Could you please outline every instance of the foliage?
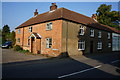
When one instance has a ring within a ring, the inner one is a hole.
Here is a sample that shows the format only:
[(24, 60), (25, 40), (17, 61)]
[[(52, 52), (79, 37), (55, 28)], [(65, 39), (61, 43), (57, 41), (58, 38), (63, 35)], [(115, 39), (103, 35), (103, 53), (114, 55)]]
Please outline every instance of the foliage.
[(21, 50), (18, 52), (23, 53), (28, 53), (30, 51), (28, 50)]
[(0, 28), (0, 46), (2, 43), (2, 30)]
[(118, 11), (111, 11), (112, 6), (110, 5), (102, 4), (101, 6), (100, 4), (100, 8), (99, 6), (96, 12), (97, 12), (97, 18), (98, 22), (99, 22), (105, 25), (109, 25), (108, 26), (116, 28), (120, 30), (119, 24), (120, 20), (119, 22), (120, 18), (119, 15), (120, 17), (120, 15)]
[(10, 32), (10, 29), (8, 25), (5, 25), (2, 30), (2, 44), (6, 42), (7, 41), (12, 41), (12, 46), (16, 45), (15, 44), (15, 32), (14, 31)]
[(22, 47), (19, 46), (19, 45), (15, 45), (17, 46), (14, 46), (14, 50), (17, 51), (23, 50)]
[(3, 29), (2, 30), (2, 34), (10, 33), (10, 29), (8, 25), (4, 25)]

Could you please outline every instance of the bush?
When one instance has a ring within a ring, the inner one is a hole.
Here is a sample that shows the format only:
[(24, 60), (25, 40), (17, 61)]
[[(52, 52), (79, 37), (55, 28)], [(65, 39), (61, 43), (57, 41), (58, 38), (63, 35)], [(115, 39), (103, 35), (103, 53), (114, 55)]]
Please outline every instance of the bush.
[(16, 45), (14, 48), (15, 52), (16, 51), (24, 50), (18, 45)]
[(28, 50), (21, 50), (18, 52), (22, 53), (26, 53), (30, 51)]

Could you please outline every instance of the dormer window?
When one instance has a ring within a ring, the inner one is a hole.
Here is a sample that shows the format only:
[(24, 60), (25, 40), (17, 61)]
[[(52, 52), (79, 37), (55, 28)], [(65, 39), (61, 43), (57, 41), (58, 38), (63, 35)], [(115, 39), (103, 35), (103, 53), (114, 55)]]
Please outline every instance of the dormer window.
[(98, 38), (101, 38), (101, 31), (99, 31), (98, 34)]
[(93, 37), (94, 37), (94, 30), (92, 29), (90, 29), (90, 36)]
[(84, 26), (80, 26), (80, 35), (84, 35)]
[(29, 30), (29, 32), (32, 32), (32, 27), (30, 25)]
[(52, 30), (52, 22), (50, 22), (46, 24), (46, 30)]

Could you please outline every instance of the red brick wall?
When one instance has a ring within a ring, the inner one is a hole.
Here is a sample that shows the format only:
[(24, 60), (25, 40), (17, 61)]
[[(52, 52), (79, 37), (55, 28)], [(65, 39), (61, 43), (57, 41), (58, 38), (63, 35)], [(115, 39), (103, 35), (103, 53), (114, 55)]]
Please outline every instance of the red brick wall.
[[(62, 35), (61, 37), (62, 33), (62, 20), (54, 20), (56, 21), (51, 21), (52, 23), (52, 30), (46, 30), (46, 23), (47, 23), (49, 22), (33, 25), (32, 27), (32, 32), (31, 32), (28, 32), (29, 28), (29, 25), (28, 27), (24, 27), (24, 40), (22, 39), (23, 32), (23, 28), (19, 28), (21, 29), (21, 33), (19, 35), (17, 31), (19, 30), (17, 28), (16, 30), (16, 40), (18, 37), (22, 40), (21, 43), (20, 44), (18, 43), (15, 44), (22, 45), (22, 42), (23, 40), (24, 42), (23, 43), (24, 43), (23, 46), (24, 49), (30, 50), (30, 46), (28, 46), (28, 38), (32, 33), (33, 32), (36, 32), (37, 33), (41, 35), (41, 43), (39, 43), (40, 45), (38, 47), (42, 46), (41, 47), (41, 54), (48, 54), (52, 56), (56, 56), (59, 55), (60, 51), (61, 53), (61, 39)], [(52, 48), (46, 48), (46, 38), (52, 38)]]

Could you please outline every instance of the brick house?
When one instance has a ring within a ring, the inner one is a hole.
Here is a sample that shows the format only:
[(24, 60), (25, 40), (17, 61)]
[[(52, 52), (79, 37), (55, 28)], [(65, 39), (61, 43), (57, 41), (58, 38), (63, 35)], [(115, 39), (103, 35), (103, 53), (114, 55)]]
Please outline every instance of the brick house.
[(112, 50), (112, 33), (114, 32), (118, 34), (120, 34), (120, 31), (112, 30), (109, 26), (103, 25), (97, 22), (96, 19), (97, 18), (95, 14), (92, 15), (92, 17), (88, 17), (86, 16), (64, 8), (58, 8), (57, 10), (57, 6), (55, 3), (52, 3), (51, 7), (50, 5), (50, 11), (40, 14), (38, 14), (37, 8), (35, 12), (34, 11), (34, 16), (19, 26), (15, 28), (16, 30), (16, 45), (20, 45), (23, 49), (28, 50), (33, 53), (38, 54), (38, 53), (43, 54), (47, 54), (53, 56), (57, 56), (61, 54), (61, 53), (68, 52), (69, 55), (80, 55), (85, 54), (100, 53), (111, 52)]

